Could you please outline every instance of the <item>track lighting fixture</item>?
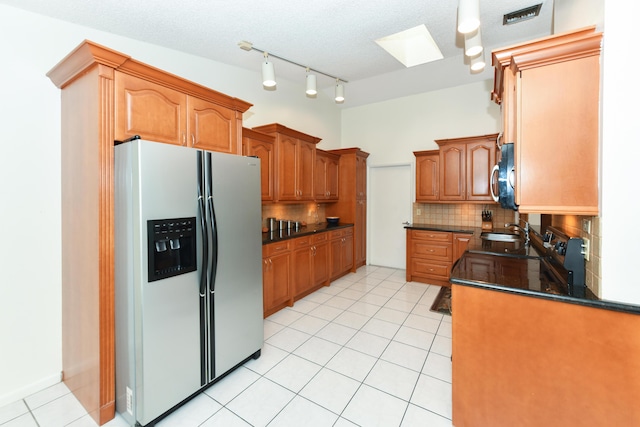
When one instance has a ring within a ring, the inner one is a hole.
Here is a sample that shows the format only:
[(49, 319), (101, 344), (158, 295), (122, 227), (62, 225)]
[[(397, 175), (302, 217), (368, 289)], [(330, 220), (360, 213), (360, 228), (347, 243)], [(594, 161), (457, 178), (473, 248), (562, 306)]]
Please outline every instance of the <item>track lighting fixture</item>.
[(465, 34), (475, 30), (480, 26), (479, 11), (479, 0), (459, 0), (458, 9), (458, 25), (457, 29), (459, 33)]
[(268, 52), (263, 52), (264, 57), (264, 61), (262, 64), (262, 70), (263, 86), (268, 87), (266, 88), (271, 88), (276, 86), (275, 73), (274, 67), (272, 63), (268, 61)]
[(289, 63), (306, 69), (306, 95), (314, 98), (317, 94), (317, 76), (311, 72), (323, 75), (336, 80), (335, 95), (335, 99), (338, 104), (344, 102), (344, 90), (343, 83), (348, 83), (348, 81), (301, 64), (274, 54), (269, 54), (264, 50), (256, 48), (250, 42), (242, 41), (238, 43), (240, 48), (246, 51), (254, 50), (262, 53), (264, 57), (264, 61), (262, 65), (263, 86), (267, 89), (276, 87), (275, 73), (273, 63), (269, 62), (269, 56), (274, 57)]
[(335, 96), (335, 102), (338, 103), (343, 103), (345, 98), (344, 97), (344, 86), (340, 83), (340, 79), (336, 79)]
[(313, 96), (317, 95), (316, 81), (316, 77), (314, 74), (310, 74), (310, 70), (311, 69), (307, 68), (306, 81), (306, 94), (309, 96)]

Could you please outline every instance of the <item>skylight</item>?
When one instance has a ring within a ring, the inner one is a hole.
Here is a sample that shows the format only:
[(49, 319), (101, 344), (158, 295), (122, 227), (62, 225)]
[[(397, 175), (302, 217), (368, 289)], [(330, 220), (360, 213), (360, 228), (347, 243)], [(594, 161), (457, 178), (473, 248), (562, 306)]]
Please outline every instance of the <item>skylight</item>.
[(438, 60), (444, 57), (424, 24), (419, 26), (384, 37), (376, 40), (376, 43), (408, 68), (418, 65)]

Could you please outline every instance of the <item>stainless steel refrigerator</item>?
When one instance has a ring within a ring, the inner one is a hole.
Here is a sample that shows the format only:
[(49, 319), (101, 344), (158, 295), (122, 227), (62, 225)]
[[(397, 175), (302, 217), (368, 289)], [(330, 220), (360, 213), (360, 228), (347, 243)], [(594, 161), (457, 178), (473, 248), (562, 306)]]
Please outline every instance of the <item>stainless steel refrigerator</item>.
[(138, 139), (115, 146), (115, 261), (116, 409), (131, 425), (151, 423), (249, 358), (259, 357), (263, 341), (263, 318), (260, 171), (260, 159), (199, 150)]

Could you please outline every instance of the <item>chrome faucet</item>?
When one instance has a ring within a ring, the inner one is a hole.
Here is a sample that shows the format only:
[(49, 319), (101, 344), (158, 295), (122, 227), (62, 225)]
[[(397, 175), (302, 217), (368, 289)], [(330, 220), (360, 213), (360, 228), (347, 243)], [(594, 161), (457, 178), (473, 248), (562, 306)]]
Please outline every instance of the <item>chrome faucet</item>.
[(518, 224), (513, 223), (509, 223), (505, 224), (505, 228), (509, 228), (511, 227), (523, 234), (525, 239), (525, 244), (529, 244), (530, 240), (529, 231), (529, 224), (527, 221), (523, 221), (525, 225), (524, 228)]

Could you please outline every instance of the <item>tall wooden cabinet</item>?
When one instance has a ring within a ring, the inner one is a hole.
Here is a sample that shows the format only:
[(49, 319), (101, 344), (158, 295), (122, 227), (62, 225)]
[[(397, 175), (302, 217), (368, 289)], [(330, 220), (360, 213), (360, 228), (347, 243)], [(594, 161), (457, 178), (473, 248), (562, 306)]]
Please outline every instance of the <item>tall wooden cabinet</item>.
[(62, 181), (62, 344), (63, 380), (96, 422), (103, 425), (115, 415), (114, 287), (113, 148), (115, 141), (137, 134), (144, 138), (160, 142), (219, 148), (223, 151), (239, 153), (241, 148), (240, 134), (241, 114), (252, 105), (185, 80), (134, 60), (128, 56), (89, 41), (85, 41), (46, 74), (61, 91), (62, 107), (61, 143)]
[(504, 128), (504, 142), (513, 142), (515, 155), (515, 200), (521, 212), (586, 215), (597, 215), (599, 202), (598, 182), (600, 62), (602, 35), (592, 28), (556, 35), (526, 43), (493, 51), (492, 62), (496, 70), (492, 99), (502, 105)]
[(367, 158), (369, 154), (357, 148), (349, 148), (345, 149), (332, 150), (328, 152), (340, 155), (339, 168), (339, 186), (340, 198), (336, 203), (328, 204), (325, 211), (327, 216), (339, 216), (341, 222), (354, 223), (354, 237), (353, 241), (354, 259), (352, 271), (355, 271), (359, 267), (366, 264), (366, 228), (367, 196)]
[(261, 197), (263, 202), (275, 200), (275, 181), (274, 177), (275, 171), (275, 137), (258, 132), (248, 128), (243, 128), (242, 133), (243, 155), (259, 157), (261, 162)]
[(275, 136), (276, 158), (276, 201), (314, 201), (314, 173), (316, 145), (321, 139), (311, 136), (276, 123), (252, 128), (252, 130)]

